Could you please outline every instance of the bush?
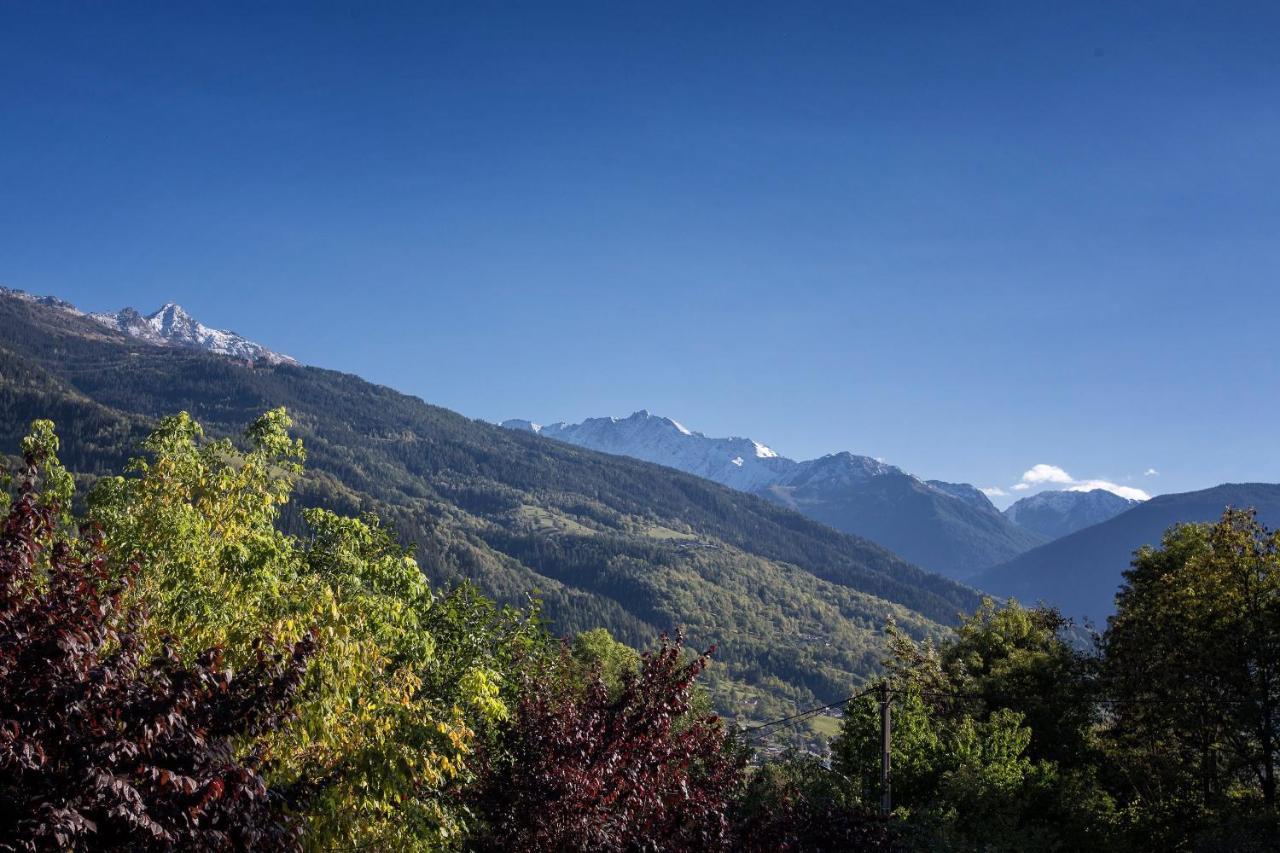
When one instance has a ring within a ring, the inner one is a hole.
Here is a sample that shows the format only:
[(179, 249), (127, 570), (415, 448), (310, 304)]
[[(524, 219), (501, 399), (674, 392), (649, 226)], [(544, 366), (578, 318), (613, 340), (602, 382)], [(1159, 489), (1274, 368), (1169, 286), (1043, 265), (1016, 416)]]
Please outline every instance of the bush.
[(638, 670), (621, 670), (619, 689), (611, 692), (598, 666), (587, 676), (585, 686), (575, 684), (573, 659), (567, 648), (559, 660), (531, 671), (523, 681), (519, 703), (505, 734), (505, 753), (491, 756), (472, 802), (487, 823), (476, 843), (477, 849), (534, 851), (719, 850), (729, 847), (728, 801), (740, 777), (744, 758), (731, 744), (719, 717), (692, 715), (694, 680), (707, 664), (706, 654), (683, 663), (679, 639), (663, 638), (658, 649), (643, 656)]

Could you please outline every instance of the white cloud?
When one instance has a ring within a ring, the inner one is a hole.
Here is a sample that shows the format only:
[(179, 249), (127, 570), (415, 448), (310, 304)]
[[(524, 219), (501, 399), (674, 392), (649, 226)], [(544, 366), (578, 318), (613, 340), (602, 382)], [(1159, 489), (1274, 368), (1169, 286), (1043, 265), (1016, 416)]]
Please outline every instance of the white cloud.
[(1076, 482), (1063, 468), (1043, 463), (1035, 465), (1024, 473), (1021, 479), (1023, 483), (1030, 484), (1052, 483), (1069, 484)]
[(1148, 477), (1153, 476), (1158, 476), (1159, 472), (1154, 468), (1149, 468), (1144, 472), (1144, 476)]
[(1119, 485), (1105, 480), (1089, 480), (1076, 483), (1067, 489), (1067, 491), (1080, 492), (1085, 492), (1097, 489), (1103, 489), (1128, 499), (1142, 501), (1149, 500), (1151, 496), (1143, 490), (1133, 487)]
[(998, 487), (986, 487), (979, 490), (988, 497), (1000, 497), (1005, 496), (1009, 493)]
[[(1129, 486), (1124, 486), (1102, 479), (1077, 480), (1061, 467), (1040, 462), (1024, 472), (1020, 481), (1009, 488), (1014, 491), (1026, 491), (1035, 487), (1054, 485), (1065, 487), (1067, 491), (1085, 492), (1097, 489), (1103, 489), (1128, 499), (1144, 501), (1150, 499), (1150, 495), (1144, 490)], [(1153, 468), (1147, 470), (1145, 476), (1155, 476), (1158, 472)]]

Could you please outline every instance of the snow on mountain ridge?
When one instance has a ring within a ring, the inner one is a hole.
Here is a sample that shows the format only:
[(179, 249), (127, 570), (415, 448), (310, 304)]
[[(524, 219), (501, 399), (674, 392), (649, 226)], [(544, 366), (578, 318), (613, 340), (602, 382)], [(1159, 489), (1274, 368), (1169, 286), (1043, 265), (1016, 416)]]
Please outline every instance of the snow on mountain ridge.
[(556, 423), (539, 428), (528, 420), (507, 421), (502, 426), (525, 431), (597, 451), (635, 458), (710, 479), (732, 489), (757, 495), (840, 531), (869, 539), (925, 568), (957, 579), (1007, 560), (1044, 542), (1042, 535), (1020, 527), (1002, 515), (984, 494), (972, 485), (922, 480), (882, 460), (845, 451), (803, 461), (786, 458), (759, 442), (744, 437), (712, 438), (681, 426), (678, 422), (640, 410), (625, 418), (591, 418), (576, 424)]
[(174, 302), (165, 303), (161, 308), (149, 315), (143, 315), (134, 308), (127, 307), (115, 312), (101, 312), (85, 313), (66, 301), (53, 296), (36, 296), (21, 290), (0, 287), (0, 295), (59, 309), (77, 316), (85, 316), (104, 326), (155, 345), (198, 349), (216, 354), (240, 359), (265, 361), (274, 364), (298, 364), (296, 359), (269, 349), (234, 332), (205, 326)]
[(232, 331), (208, 327), (198, 321), (176, 303), (169, 302), (153, 313), (145, 316), (132, 307), (109, 313), (104, 312), (88, 314), (90, 318), (106, 326), (152, 344), (197, 349), (234, 358), (265, 361), (274, 364), (284, 363), (298, 364), (294, 358), (273, 351)]
[(502, 422), (504, 428), (526, 431), (598, 451), (632, 457), (685, 471), (739, 490), (754, 491), (769, 487), (821, 483), (855, 485), (886, 474), (908, 477), (941, 494), (973, 502), (970, 493), (981, 494), (967, 484), (926, 483), (881, 460), (844, 451), (801, 462), (781, 456), (766, 445), (745, 437), (710, 438), (670, 418), (654, 415), (642, 408), (625, 418), (609, 417), (589, 418), (577, 424), (559, 422), (542, 426), (520, 418)]
[(70, 303), (55, 296), (37, 296), (22, 290), (0, 286), (0, 294), (23, 301), (39, 304), (44, 306), (57, 308), (82, 317), (83, 313)]
[(509, 419), (501, 423), (500, 426), (509, 430), (539, 433), (542, 429), (542, 425), (523, 419)]
[(515, 419), (504, 422), (501, 426), (530, 432), (603, 452), (629, 456), (690, 472), (735, 488), (749, 491), (773, 483), (796, 463), (778, 456), (773, 450), (760, 443), (742, 437), (710, 438), (670, 418), (654, 415), (642, 409), (624, 418), (611, 417), (589, 418), (577, 424), (559, 422), (540, 426), (526, 420)]

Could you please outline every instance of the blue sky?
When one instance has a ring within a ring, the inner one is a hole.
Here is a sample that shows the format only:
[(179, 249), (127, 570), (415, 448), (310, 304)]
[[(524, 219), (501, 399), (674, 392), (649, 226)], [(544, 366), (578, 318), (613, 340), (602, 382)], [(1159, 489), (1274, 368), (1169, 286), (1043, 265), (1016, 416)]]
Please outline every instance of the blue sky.
[(102, 309), (178, 301), (209, 325), (230, 327), (308, 362), (353, 372), (482, 419), (575, 420), (647, 407), (711, 435), (747, 434), (797, 458), (849, 448), (929, 476), (1010, 490), (1036, 464), (1158, 493), (1233, 481), (1280, 480), (1277, 315), (1280, 299), (1280, 7), (1272, 3), (589, 4), (103, 4), (9, 3), (0, 12), (0, 283)]

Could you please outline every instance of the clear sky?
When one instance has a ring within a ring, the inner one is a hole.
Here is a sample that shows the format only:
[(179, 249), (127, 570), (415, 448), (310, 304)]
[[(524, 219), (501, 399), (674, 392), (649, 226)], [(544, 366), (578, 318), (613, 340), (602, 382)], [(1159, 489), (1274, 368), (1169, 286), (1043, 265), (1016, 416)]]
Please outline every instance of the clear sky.
[(750, 435), (797, 459), (844, 449), (881, 457), (921, 475), (1009, 489), (1036, 463), (1157, 493), (1233, 481), (1280, 480), (1276, 430), (1280, 415), (1280, 4), (1223, 2), (623, 4), (593, 1), (579, 4), (375, 3), (297, 7), (256, 3), (6, 3), (0, 6), (0, 282), (97, 310), (177, 301), (209, 325), (231, 328), (308, 362), (356, 373), (481, 419), (571, 420), (648, 408), (712, 435)]

